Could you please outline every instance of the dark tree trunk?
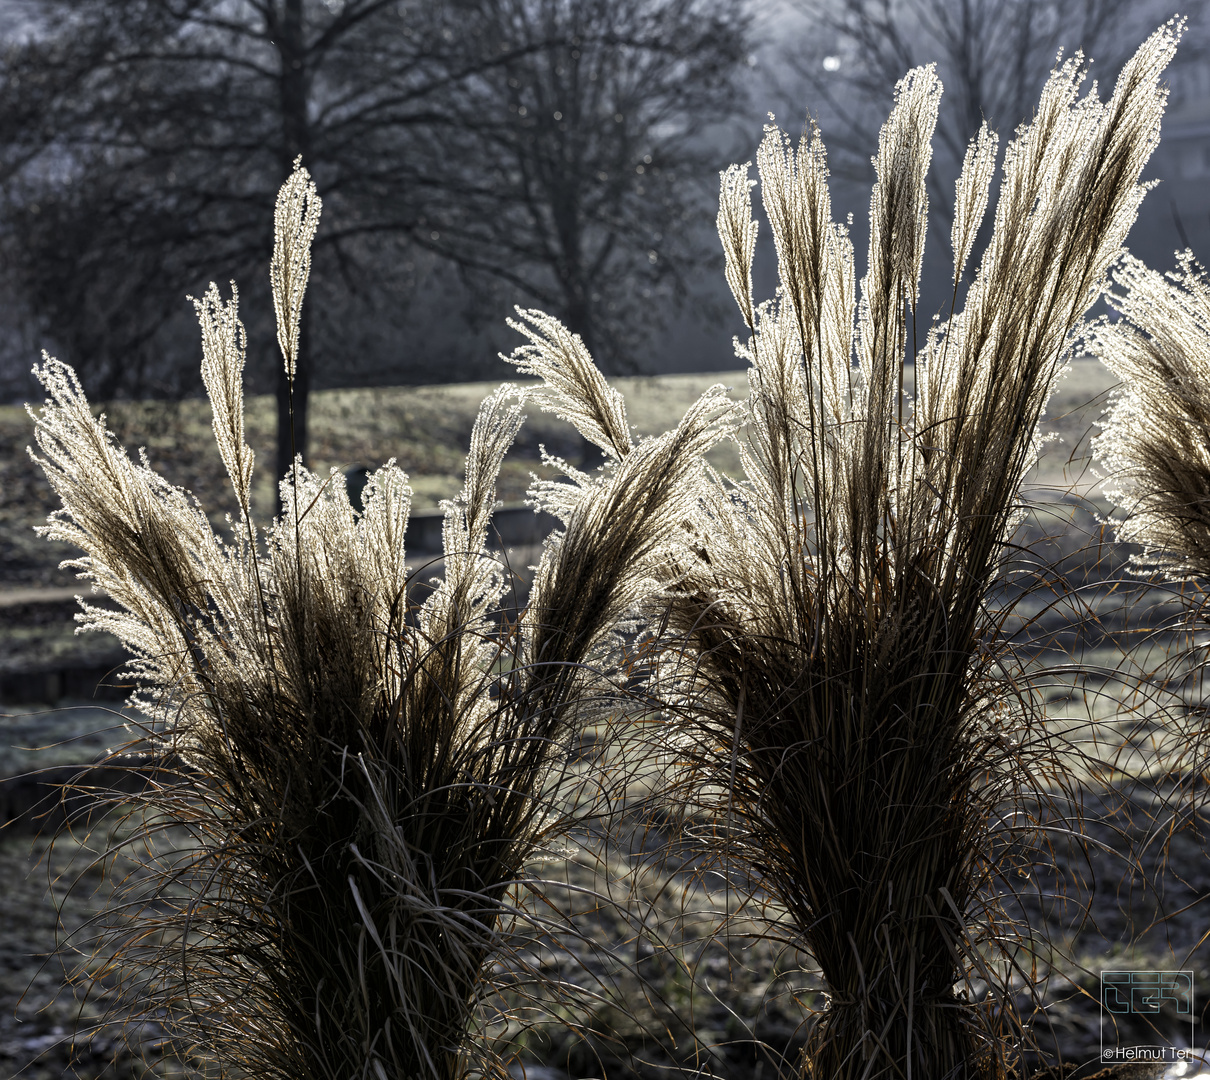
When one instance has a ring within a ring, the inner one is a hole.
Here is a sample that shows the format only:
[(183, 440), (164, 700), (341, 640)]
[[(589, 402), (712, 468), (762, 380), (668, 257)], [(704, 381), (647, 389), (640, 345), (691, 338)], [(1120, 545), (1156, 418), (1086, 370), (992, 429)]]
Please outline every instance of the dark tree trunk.
[(565, 287), (566, 305), (566, 315), (569, 329), (580, 335), (587, 349), (599, 366), (601, 360), (596, 354), (596, 345), (592, 310), (584, 289), (578, 285)]

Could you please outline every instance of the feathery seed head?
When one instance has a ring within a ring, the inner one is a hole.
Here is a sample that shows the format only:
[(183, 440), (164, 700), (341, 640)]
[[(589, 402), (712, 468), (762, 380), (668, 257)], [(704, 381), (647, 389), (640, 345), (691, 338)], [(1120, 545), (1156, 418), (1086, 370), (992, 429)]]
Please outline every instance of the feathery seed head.
[(998, 134), (989, 130), (985, 121), (967, 149), (961, 172), (956, 182), (951, 241), (954, 259), (954, 280), (959, 282), (983, 219), (987, 205), (995, 167), (998, 144)]
[(629, 452), (633, 444), (626, 417), (625, 404), (621, 394), (610, 387), (594, 364), (580, 336), (572, 333), (557, 320), (540, 311), (517, 307), (518, 320), (508, 319), (508, 325), (529, 339), (531, 345), (519, 347), (511, 356), (501, 358), (515, 365), (520, 373), (544, 379), (544, 388), (533, 396), (541, 408), (549, 409), (578, 428), (585, 438), (597, 446), (612, 460), (618, 461)]
[(1102, 419), (1102, 433), (1093, 440), (1094, 453), (1107, 472), (1105, 493), (1119, 509), (1113, 521), (1119, 540), (1140, 545), (1145, 550), (1131, 561), (1142, 573), (1158, 569), (1171, 579), (1210, 578), (1210, 280), (1188, 250), (1178, 257), (1178, 270), (1163, 276), (1127, 254), (1114, 267), (1108, 301), (1122, 316), (1117, 322), (1100, 321), (1088, 335), (1087, 345), (1122, 381)]
[(915, 312), (927, 230), (927, 200), (926, 176), (932, 153), (931, 139), (936, 123), (942, 87), (933, 64), (910, 71), (895, 87), (895, 106), (880, 132), (878, 154), (873, 160), (876, 176), (870, 203), (870, 232), (867, 272), (862, 281), (862, 305), (859, 320), (859, 356), (863, 374), (876, 396), (871, 402), (877, 415), (890, 400), (890, 374), (901, 361), (905, 338), (891, 335), (890, 330), (901, 322), (900, 309), (906, 301)]
[(286, 373), (292, 381), (295, 375), (298, 353), (302, 305), (311, 266), (311, 248), (318, 225), (322, 204), (309, 173), (301, 164), (301, 155), (294, 161), (294, 171), (279, 192), (275, 212), (275, 241), (270, 273), (277, 323), (278, 343), (284, 359)]
[(717, 227), (724, 249), (726, 278), (746, 324), (751, 328), (754, 323), (753, 298), (751, 268), (759, 224), (752, 217), (751, 189), (757, 184), (747, 176), (751, 162), (743, 166), (732, 165), (720, 173), (720, 196)]
[(244, 440), (243, 390), (242, 379), (246, 359), (247, 339), (243, 324), (238, 317), (238, 289), (233, 281), (231, 302), (224, 303), (213, 281), (201, 300), (192, 299), (201, 328), (203, 351), (202, 376), (213, 410), (213, 428), (218, 448), (229, 476), (242, 513), (246, 516), (250, 513), (250, 497), (254, 455)]

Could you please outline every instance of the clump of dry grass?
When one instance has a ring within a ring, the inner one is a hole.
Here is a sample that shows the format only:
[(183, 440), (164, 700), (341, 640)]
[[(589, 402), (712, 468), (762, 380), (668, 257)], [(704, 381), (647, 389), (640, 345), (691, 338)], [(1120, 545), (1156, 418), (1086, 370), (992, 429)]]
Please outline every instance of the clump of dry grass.
[(1200, 783), (1210, 766), (1208, 710), (1205, 691), (1210, 659), (1200, 633), (1208, 617), (1206, 587), (1210, 578), (1210, 282), (1190, 250), (1178, 255), (1178, 269), (1163, 276), (1127, 254), (1113, 268), (1113, 289), (1106, 292), (1107, 301), (1121, 316), (1115, 321), (1101, 320), (1088, 335), (1088, 346), (1121, 381), (1101, 421), (1102, 433), (1092, 442), (1095, 456), (1107, 475), (1104, 490), (1117, 509), (1110, 521), (1118, 540), (1141, 546), (1129, 559), (1129, 568), (1138, 576), (1174, 582), (1180, 607), (1161, 632), (1182, 631), (1165, 652), (1164, 662), (1139, 676), (1138, 683), (1145, 706), (1142, 723), (1160, 728), (1178, 749), (1166, 762), (1159, 781), (1165, 787), (1153, 845), (1169, 857), (1176, 832), (1205, 811), (1205, 790)]
[[(1038, 425), (1081, 319), (1098, 295), (1146, 191), (1138, 176), (1157, 142), (1166, 93), (1159, 81), (1181, 31), (1176, 21), (1157, 31), (1125, 66), (1109, 102), (1078, 93), (1085, 72), (1079, 55), (1058, 65), (1043, 91), (1036, 115), (1006, 147), (992, 234), (958, 310), (957, 301), (995, 173), (997, 136), (984, 128), (972, 142), (957, 187), (951, 316), (917, 342), (916, 311), (927, 221), (926, 174), (941, 87), (931, 67), (912, 70), (897, 87), (895, 107), (881, 133), (871, 205), (868, 268), (858, 293), (848, 230), (832, 221), (824, 146), (813, 126), (795, 149), (786, 135), (770, 126), (757, 156), (763, 198), (776, 245), (781, 286), (775, 299), (757, 304), (750, 276), (756, 238), (747, 168), (734, 166), (722, 175), (719, 223), (730, 284), (751, 336), (738, 352), (751, 363), (748, 439), (740, 446), (745, 478), (734, 482), (711, 472), (662, 571), (671, 596), (661, 630), (680, 647), (664, 652), (663, 693), (681, 722), (669, 727), (671, 744), (696, 773), (699, 794), (754, 890), (766, 889), (788, 910), (796, 934), (822, 968), (832, 999), (810, 1034), (803, 1073), (820, 1079), (1001, 1076), (1008, 1063), (1012, 1011), (972, 1004), (972, 982), (1004, 983), (977, 949), (998, 934), (997, 908), (981, 891), (994, 879), (996, 806), (1032, 785), (1046, 763), (999, 664), (1008, 660), (991, 597), (1019, 517), (1020, 486), (1037, 453)], [(515, 358), (522, 370), (545, 379), (552, 402), (585, 431), (576, 389), (562, 375), (568, 351), (556, 325), (529, 312), (531, 345)], [(905, 401), (903, 364), (916, 360), (916, 399)], [(626, 461), (625, 437), (608, 438), (619, 461)]]
[[(358, 509), (350, 504), (341, 473), (318, 477), (296, 461), (281, 485), (281, 516), (263, 530), (250, 514), (253, 455), (243, 437), (244, 334), (236, 306), (212, 285), (197, 306), (215, 437), (240, 509), (225, 543), (190, 496), (130, 459), (91, 410), (72, 369), (48, 357), (36, 371), (49, 397), (35, 417), (39, 462), (62, 503), (43, 533), (84, 549), (74, 567), (121, 606), (117, 612), (85, 604), (84, 626), (114, 633), (134, 655), (129, 671), (148, 724), (137, 733), (158, 772), (138, 803), (134, 844), (145, 842), (150, 874), (131, 878), (127, 913), (109, 930), (113, 961), (86, 971), (87, 977), (121, 981), (131, 1021), (153, 1016), (229, 1075), (301, 1078), (453, 1078), (502, 1068), (472, 1036), (477, 1008), (505, 942), (500, 929), (529, 856), (563, 822), (558, 795), (576, 725), (593, 706), (594, 673), (616, 650), (614, 630), (650, 587), (643, 570), (691, 511), (689, 477), (718, 435), (719, 390), (704, 395), (675, 430), (643, 443), (613, 469), (558, 491), (563, 529), (547, 542), (525, 611), (501, 630), (491, 618), (508, 590), (508, 574), (486, 547), (497, 470), (524, 417), (506, 387), (485, 400), (473, 430), (462, 494), (444, 505), (444, 577), (417, 603), (403, 545), (410, 505), (407, 478), (391, 461), (371, 474)], [(279, 195), (272, 278), (282, 354), (292, 373), (309, 253), (321, 206), (306, 172), (298, 167)], [(168, 829), (184, 830), (190, 841), (170, 851), (154, 841)], [(613, 421), (607, 394), (587, 421)]]
[(1113, 280), (1119, 291), (1106, 291), (1107, 301), (1122, 317), (1116, 322), (1101, 321), (1088, 336), (1088, 346), (1122, 381), (1103, 417), (1102, 433), (1094, 440), (1094, 453), (1109, 475), (1104, 491), (1120, 510), (1114, 526), (1120, 541), (1142, 545), (1144, 551), (1131, 560), (1135, 568), (1145, 573), (1160, 570), (1171, 580), (1210, 578), (1210, 284), (1190, 251), (1183, 253), (1177, 271), (1164, 276), (1127, 255), (1114, 267)]

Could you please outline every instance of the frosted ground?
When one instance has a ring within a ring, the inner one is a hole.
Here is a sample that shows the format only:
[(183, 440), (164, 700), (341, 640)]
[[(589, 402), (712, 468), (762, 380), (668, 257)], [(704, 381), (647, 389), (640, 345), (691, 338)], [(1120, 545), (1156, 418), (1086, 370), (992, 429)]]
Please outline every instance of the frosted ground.
[[(1210, 894), (1210, 866), (1200, 822), (1174, 794), (1191, 773), (1172, 774), (1173, 726), (1190, 719), (1200, 691), (1160, 662), (1180, 639), (1145, 633), (1178, 610), (1164, 591), (1121, 584), (1122, 551), (1101, 545), (1095, 513), (1107, 511), (1089, 461), (1089, 439), (1112, 379), (1096, 361), (1079, 361), (1052, 401), (1046, 428), (1054, 433), (1025, 494), (1032, 507), (1021, 538), (1031, 548), (1017, 565), (1017, 587), (1030, 581), (1029, 566), (1059, 560), (1067, 587), (1027, 596), (1021, 607), (1030, 621), (1012, 626), (1026, 658), (1053, 671), (1036, 686), (1054, 731), (1065, 731), (1099, 759), (1112, 794), (1087, 797), (1092, 818), (1082, 839), (1064, 836), (1061, 819), (1042, 838), (1052, 846), (1048, 861), (1020, 880), (1021, 906), (1049, 936), (1039, 960), (1055, 1035), (1038, 1038), (1078, 1062), (1097, 1054), (1100, 1035), (1095, 981), (1108, 956), (1118, 966), (1196, 967), (1200, 1001), (1210, 993), (1203, 898)], [(695, 879), (692, 849), (681, 846), (672, 862), (637, 873), (628, 849), (655, 849), (676, 831), (666, 820), (644, 838), (631, 821), (625, 842), (606, 847), (587, 834), (576, 857), (554, 856), (539, 872), (610, 893), (616, 902), (577, 909), (597, 948), (578, 950), (589, 971), (615, 988), (597, 1008), (596, 1023), (619, 1032), (637, 1057), (658, 1064), (711, 1064), (717, 1075), (752, 1075), (754, 1037), (792, 1053), (805, 1011), (818, 1003), (818, 982), (800, 958), (752, 936), (757, 926), (741, 912), (728, 936), (731, 952), (704, 937), (722, 912), (736, 909), (736, 894), (715, 878)], [(0, 833), (0, 872), (12, 916), (0, 947), (0, 1062), (15, 1069), (35, 1060), (23, 1077), (61, 1076), (78, 1006), (62, 989), (63, 963), (42, 960), (55, 946), (56, 916), (48, 898), (48, 877), (84, 865), (87, 841), (69, 839), (48, 855), (47, 839)], [(485, 384), (322, 392), (312, 398), (312, 459), (317, 468), (373, 465), (393, 456), (411, 474), (417, 508), (432, 507), (460, 487), (463, 452)], [(31, 533), (52, 506), (44, 481), (23, 452), (33, 426), (22, 410), (0, 408), (0, 670), (100, 653), (113, 644), (72, 636), (72, 575), (55, 567), (63, 556)], [(151, 462), (222, 517), (230, 502), (203, 401), (171, 407), (131, 404), (111, 407), (110, 421), (128, 447), (146, 444)], [(9, 713), (0, 745), (0, 772), (8, 777), (34, 766), (87, 763), (119, 740), (114, 712), (94, 706), (50, 709), (0, 707)], [(548, 1076), (652, 1074), (652, 1070), (557, 1027), (539, 1036), (510, 1031), (522, 1059), (552, 1069)], [(744, 374), (615, 379), (626, 397), (631, 422), (641, 434), (665, 430), (702, 389), (718, 381), (746, 394)], [(519, 502), (538, 462), (538, 444), (574, 459), (581, 449), (568, 426), (531, 408), (530, 420), (501, 476), (500, 498)], [(136, 1032), (135, 1052), (120, 1051), (115, 1030), (107, 1029), (77, 1061), (81, 1076), (137, 1075), (144, 1062), (158, 1075), (173, 1075), (158, 1031)], [(102, 907), (108, 882), (95, 873), (63, 903), (60, 938)], [(248, 436), (261, 464), (271, 460), (273, 402), (249, 400)], [(535, 941), (530, 951), (544, 969), (579, 979), (574, 963)], [(262, 469), (256, 495), (260, 515), (271, 514), (273, 487)], [(713, 460), (726, 473), (738, 466), (734, 448), (723, 446)], [(1147, 853), (1133, 869), (1119, 853), (1148, 839)], [(34, 604), (28, 590), (55, 589), (58, 603)], [(638, 778), (634, 795), (636, 807), (659, 780)], [(1076, 657), (1100, 671), (1077, 678), (1069, 666)], [(650, 1003), (629, 1019), (617, 1005), (644, 999)], [(1145, 696), (1126, 689), (1154, 670)], [(86, 1016), (100, 1016), (104, 993), (85, 1006)], [(1082, 768), (1085, 790), (1098, 790), (1089, 768)], [(55, 743), (54, 750), (18, 749)]]

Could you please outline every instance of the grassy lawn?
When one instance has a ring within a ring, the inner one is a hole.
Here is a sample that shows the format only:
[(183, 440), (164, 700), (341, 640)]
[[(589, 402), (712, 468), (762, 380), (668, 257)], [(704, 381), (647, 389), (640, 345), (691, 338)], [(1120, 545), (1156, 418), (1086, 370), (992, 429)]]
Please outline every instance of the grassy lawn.
[[(331, 467), (376, 466), (393, 457), (409, 475), (416, 509), (432, 508), (461, 490), (466, 449), (479, 404), (498, 384), (476, 383), (423, 387), (393, 387), (317, 392), (311, 403), (311, 466), (321, 472)], [(151, 464), (172, 482), (193, 492), (218, 526), (234, 505), (210, 427), (210, 405), (202, 399), (178, 403), (113, 403), (105, 409), (110, 427), (131, 453), (144, 445)], [(57, 550), (31, 532), (55, 508), (49, 487), (24, 450), (32, 439), (33, 424), (23, 408), (0, 406), (0, 589), (29, 585), (71, 585), (71, 573), (57, 570), (56, 563), (71, 553)], [(660, 433), (677, 422), (687, 406), (708, 386), (721, 382), (746, 395), (746, 379), (742, 373), (614, 379), (626, 397), (631, 424), (642, 434)], [(570, 425), (531, 406), (528, 420), (502, 471), (497, 495), (505, 502), (523, 501), (532, 471), (545, 476), (539, 446), (576, 463), (582, 446)], [(246, 438), (256, 454), (254, 509), (262, 521), (271, 518), (277, 504), (271, 468), (276, 413), (272, 397), (247, 398)], [(735, 470), (738, 458), (726, 446), (715, 452), (717, 465)]]

